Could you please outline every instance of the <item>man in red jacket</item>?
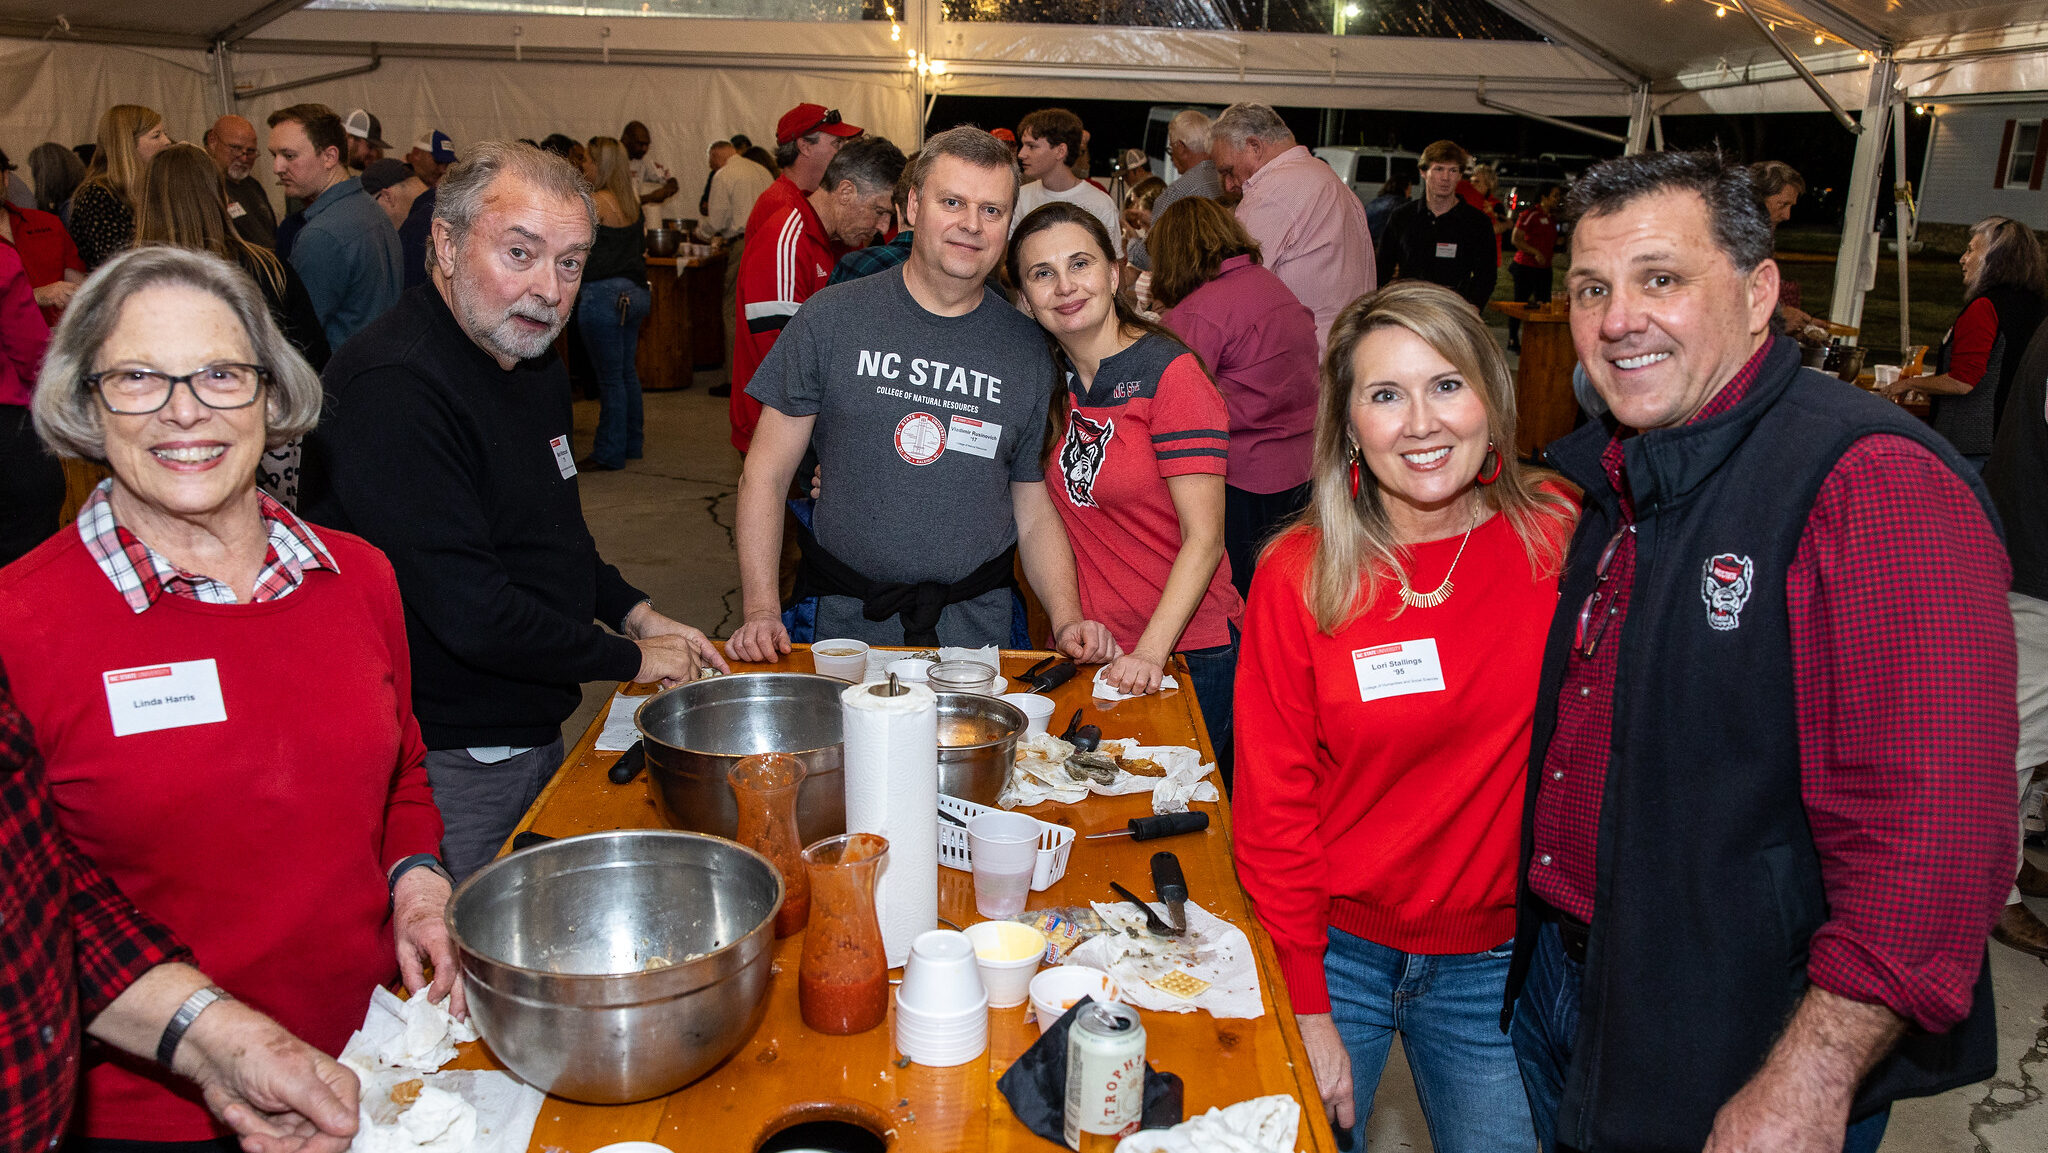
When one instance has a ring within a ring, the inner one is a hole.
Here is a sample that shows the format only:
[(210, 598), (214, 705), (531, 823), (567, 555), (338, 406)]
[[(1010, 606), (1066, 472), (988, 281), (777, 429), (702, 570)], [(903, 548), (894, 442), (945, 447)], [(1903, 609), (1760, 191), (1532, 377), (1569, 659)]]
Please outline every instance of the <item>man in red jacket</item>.
[[(746, 388), (780, 332), (806, 300), (826, 285), (841, 255), (866, 246), (892, 221), (892, 192), (905, 163), (902, 153), (886, 139), (875, 137), (848, 144), (833, 154), (815, 190), (799, 192), (796, 166), (788, 167), (759, 199), (746, 227), (749, 243), (743, 253), (736, 286), (737, 347), (734, 352), (734, 386), (729, 401), (733, 445), (746, 453), (761, 413), (761, 404), (746, 394)], [(851, 128), (835, 120), (819, 132)]]

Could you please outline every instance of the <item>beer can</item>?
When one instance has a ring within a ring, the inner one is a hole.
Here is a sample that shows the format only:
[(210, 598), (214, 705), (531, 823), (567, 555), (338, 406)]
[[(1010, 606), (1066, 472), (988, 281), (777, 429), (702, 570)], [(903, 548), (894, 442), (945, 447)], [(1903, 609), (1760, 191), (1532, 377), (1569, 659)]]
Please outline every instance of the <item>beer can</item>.
[(1118, 1003), (1093, 1003), (1078, 1013), (1069, 1033), (1064, 1129), (1065, 1143), (1073, 1150), (1113, 1149), (1121, 1138), (1139, 1130), (1144, 1100), (1145, 1031), (1135, 1010)]

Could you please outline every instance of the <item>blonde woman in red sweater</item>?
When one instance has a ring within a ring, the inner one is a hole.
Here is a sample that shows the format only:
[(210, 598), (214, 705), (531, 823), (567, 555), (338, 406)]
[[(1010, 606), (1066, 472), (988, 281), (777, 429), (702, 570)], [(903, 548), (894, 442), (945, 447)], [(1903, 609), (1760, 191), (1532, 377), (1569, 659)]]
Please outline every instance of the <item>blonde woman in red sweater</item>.
[(1566, 484), (1515, 462), (1515, 407), (1507, 365), (1476, 312), (1453, 292), (1433, 284), (1404, 281), (1353, 302), (1333, 324), (1315, 433), (1312, 503), (1259, 564), (1246, 613), (1235, 701), (1239, 753), (1234, 800), (1238, 873), (1275, 945), (1325, 1106), (1336, 1125), (1361, 1138), (1393, 1035), (1400, 1032), (1436, 1150), (1451, 1153), (1533, 1149), (1535, 1140), (1514, 1053), (1498, 1022), (1514, 926), (1514, 868), (1542, 644), (1556, 603), (1557, 575), (1578, 509)]

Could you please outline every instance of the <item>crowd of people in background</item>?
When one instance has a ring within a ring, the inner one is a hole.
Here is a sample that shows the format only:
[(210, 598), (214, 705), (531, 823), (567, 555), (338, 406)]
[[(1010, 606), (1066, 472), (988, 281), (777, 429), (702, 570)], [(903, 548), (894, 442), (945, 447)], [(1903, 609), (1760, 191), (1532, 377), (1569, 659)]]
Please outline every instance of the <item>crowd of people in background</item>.
[[(1679, 1146), (1875, 1149), (1892, 1102), (1989, 1073), (1984, 934), (2048, 957), (2048, 932), (2018, 899), (2048, 885), (2015, 851), (2014, 804), (2048, 745), (2048, 340), (2040, 243), (2003, 217), (1978, 224), (1962, 262), (1967, 304), (1916, 389), (1934, 395), (1932, 423), (1802, 369), (1791, 332), (1817, 326), (1773, 260), (1775, 234), (1806, 187), (1792, 167), (1689, 152), (1622, 157), (1505, 207), (1497, 173), (1441, 139), (1367, 202), (1259, 102), (1172, 117), (1162, 166), (1136, 152), (1093, 179), (1088, 126), (1068, 108), (934, 133), (912, 152), (808, 101), (779, 116), (771, 150), (738, 133), (711, 142), (696, 213), (641, 120), (605, 136), (462, 142), (431, 128), (397, 154), (376, 115), (306, 103), (215, 121), (189, 143), (146, 106), (107, 108), (86, 159), (55, 142), (35, 148), (0, 221), (0, 832), (11, 855), (56, 862), (6, 933), (40, 933), (35, 973), (98, 1037), (144, 1055), (165, 1017), (242, 996), (182, 1059), (75, 1067), (77, 1032), (10, 1009), (0, 1033), (39, 1028), (48, 1056), (0, 1098), (37, 1103), (8, 1137), (54, 1141), (78, 1081), (83, 1137), (132, 1149), (289, 1127), (345, 1136), (354, 1100), (333, 1062), (364, 982), (461, 998), (442, 912), (451, 887), (486, 864), (556, 771), (583, 682), (679, 682), (828, 636), (886, 645), (1048, 647), (1095, 665), (1115, 695), (1158, 693), (1183, 663), (1233, 806), (1238, 873), (1276, 950), (1327, 1115), (1359, 1140), (1394, 1036), (1401, 1036), (1437, 1149)], [(652, 303), (646, 233), (675, 221), (725, 259), (726, 419), (742, 461), (735, 532), (743, 620), (724, 646), (666, 614), (605, 559), (584, 522), (576, 477), (625, 468), (648, 448), (636, 356)], [(1520, 458), (1511, 352), (1484, 323), (1505, 266), (1519, 305), (1567, 299), (1587, 418), (1539, 461)], [(596, 380), (596, 435), (579, 460), (562, 338), (572, 330)], [(174, 651), (175, 710), (113, 675)], [(305, 651), (319, 652), (331, 706), (312, 718), (292, 698)], [(62, 455), (105, 469), (64, 532)], [(159, 833), (179, 814), (237, 824), (214, 848)], [(66, 907), (75, 922), (81, 968), (45, 928)], [(1019, 572), (1046, 618), (1033, 636)]]

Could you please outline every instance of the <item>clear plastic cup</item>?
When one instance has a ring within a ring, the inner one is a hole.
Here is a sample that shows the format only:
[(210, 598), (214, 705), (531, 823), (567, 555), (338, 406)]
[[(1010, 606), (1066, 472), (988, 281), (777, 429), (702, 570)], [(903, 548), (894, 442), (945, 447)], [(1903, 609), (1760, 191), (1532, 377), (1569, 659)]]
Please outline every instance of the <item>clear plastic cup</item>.
[(1037, 972), (1047, 944), (1044, 934), (1031, 926), (1008, 921), (984, 921), (968, 927), (965, 932), (974, 946), (984, 985), (987, 989), (991, 1008), (1006, 1008), (1024, 1004), (1028, 999), (1030, 982)]
[(1036, 819), (1024, 814), (998, 811), (980, 814), (969, 819), (967, 827), (977, 911), (986, 919), (1004, 919), (1022, 912), (1029, 894), (1037, 856), (1040, 827)]
[(1030, 1000), (1041, 1036), (1084, 996), (1091, 997), (1099, 1003), (1120, 1001), (1120, 990), (1108, 975), (1098, 970), (1078, 965), (1062, 965), (1039, 972), (1032, 980), (1029, 987)]
[(1045, 735), (1055, 707), (1051, 698), (1035, 693), (1010, 693), (1002, 695), (1000, 699), (1016, 707), (1023, 712), (1027, 720), (1026, 736), (1038, 736)]
[(929, 673), (929, 686), (936, 692), (952, 692), (990, 694), (996, 691), (997, 670), (979, 661), (956, 660), (939, 662)]
[(869, 644), (851, 639), (831, 639), (814, 642), (810, 651), (817, 674), (849, 681), (858, 684), (865, 679), (869, 655)]
[(953, 930), (932, 930), (919, 935), (913, 943), (899, 991), (900, 1003), (927, 1015), (945, 1017), (965, 1012), (977, 1005), (985, 1007), (987, 994), (982, 982), (973, 945), (964, 933)]

